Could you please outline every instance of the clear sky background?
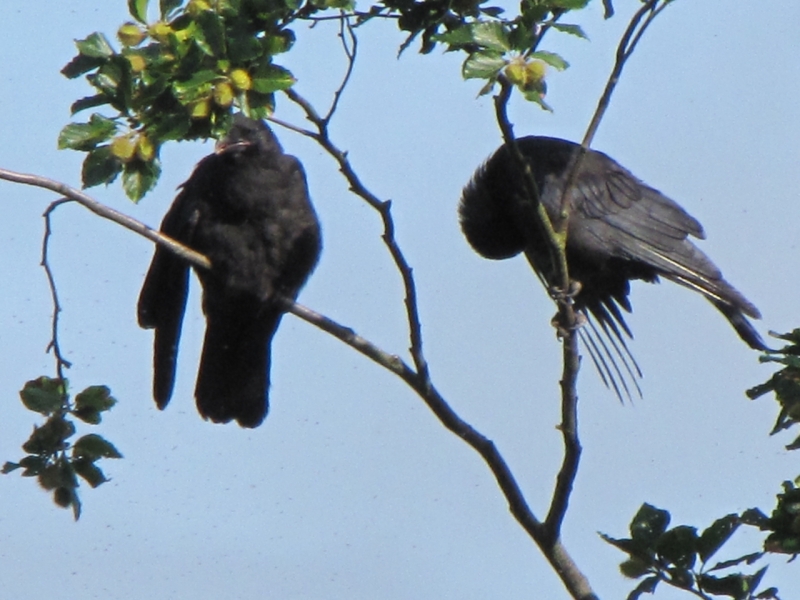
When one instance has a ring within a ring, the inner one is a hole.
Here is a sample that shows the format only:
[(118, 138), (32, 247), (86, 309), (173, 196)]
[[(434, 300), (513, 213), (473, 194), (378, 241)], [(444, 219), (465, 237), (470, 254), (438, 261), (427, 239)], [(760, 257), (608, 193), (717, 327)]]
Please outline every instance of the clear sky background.
[[(64, 308), (60, 343), (74, 365), (68, 374), (74, 389), (105, 382), (120, 401), (102, 427), (126, 458), (102, 464), (112, 481), (96, 490), (81, 487), (85, 513), (77, 524), (31, 481), (14, 474), (0, 478), (0, 596), (18, 599), (238, 599), (567, 598), (567, 594), (534, 545), (517, 526), (486, 467), (473, 451), (443, 429), (419, 399), (395, 378), (328, 335), (289, 315), (274, 342), (270, 416), (258, 430), (212, 425), (195, 414), (192, 392), (204, 327), (196, 286), (186, 318), (175, 394), (168, 410), (159, 413), (150, 398), (152, 333), (135, 324), (135, 301), (152, 253), (151, 243), (69, 204), (54, 216), (53, 263)], [(371, 191), (393, 201), (398, 237), (417, 275), (425, 345), (435, 383), (461, 415), (498, 444), (539, 516), (545, 512), (562, 451), (557, 426), (560, 349), (549, 322), (555, 308), (522, 258), (494, 263), (477, 258), (462, 238), (456, 220), (457, 201), (472, 172), (500, 143), (490, 97), (476, 98), (480, 84), (460, 80), (460, 54), (394, 55), (402, 37), (390, 22), (360, 30), (360, 59), (331, 131)], [(800, 327), (799, 157), (800, 4), (794, 0), (679, 0), (658, 18), (629, 64), (594, 144), (682, 205), (704, 224), (709, 238), (701, 246), (763, 314), (762, 332)], [(706, 300), (673, 284), (636, 284), (632, 292), (634, 351), (644, 372), (644, 399), (622, 407), (586, 364), (580, 379), (583, 458), (563, 540), (602, 598), (623, 598), (634, 585), (616, 572), (623, 555), (600, 540), (596, 531), (624, 537), (628, 521), (644, 500), (671, 511), (675, 522), (705, 527), (716, 517), (755, 506), (770, 510), (781, 481), (798, 475), (798, 457), (782, 450), (792, 436), (767, 437), (777, 412), (771, 399), (748, 402), (743, 391), (771, 375)], [(84, 81), (67, 81), (57, 72), (74, 54), (73, 40), (99, 30), (111, 35), (127, 15), (124, 1), (27, 2), (6, 0), (0, 4), (0, 166), (79, 184), (80, 153), (56, 150), (57, 131), (68, 122), (70, 102), (90, 92)], [(348, 191), (332, 160), (306, 138), (278, 130), (285, 148), (302, 159), (324, 230), (325, 252), (299, 301), (349, 326), (390, 352), (405, 355), (408, 344), (400, 281), (381, 242), (379, 218)], [(17, 392), (26, 380), (54, 371), (48, 345), (51, 305), (40, 258), (43, 211), (54, 195), (0, 181), (3, 292), (0, 304), (0, 460), (15, 460), (36, 418), (19, 404)], [(619, 35), (639, 1), (616, 0), (617, 18), (603, 22), (599, 0), (580, 19), (592, 42), (552, 34), (544, 45), (573, 63), (567, 72), (549, 76), (550, 114), (517, 100), (511, 112), (517, 131), (580, 139), (604, 85)], [(297, 90), (318, 106), (326, 106), (345, 66), (332, 25), (309, 30), (299, 23), (297, 47), (283, 60), (299, 79)], [(156, 226), (181, 183), (211, 146), (185, 143), (164, 149), (162, 182), (137, 207), (125, 199), (118, 185), (90, 190), (97, 199)], [(800, 598), (798, 567), (776, 559), (764, 582), (780, 587), (784, 599)], [(281, 98), (276, 116), (302, 125), (302, 116)], [(728, 556), (754, 549), (757, 536), (746, 532)], [(687, 598), (664, 588), (657, 598)]]

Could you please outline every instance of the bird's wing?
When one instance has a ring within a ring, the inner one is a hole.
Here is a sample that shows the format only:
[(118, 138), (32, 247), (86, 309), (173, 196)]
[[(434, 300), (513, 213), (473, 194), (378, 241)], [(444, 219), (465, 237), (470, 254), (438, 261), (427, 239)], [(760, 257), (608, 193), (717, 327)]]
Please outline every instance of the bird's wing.
[[(144, 328), (155, 328), (155, 333), (153, 366), (154, 370), (153, 393), (158, 407), (163, 409), (169, 401), (173, 390), (178, 345), (188, 292), (189, 265), (172, 252), (157, 245), (155, 253), (140, 293), (137, 310), (139, 325)], [(162, 222), (161, 232), (184, 244), (190, 245), (193, 231), (197, 218), (196, 207), (191, 188), (184, 188), (179, 194)]]
[[(569, 233), (577, 232), (574, 241), (590, 252), (601, 250), (605, 256), (637, 261), (654, 269), (657, 274), (702, 293), (711, 300), (736, 306), (749, 315), (757, 318), (759, 314), (756, 308), (722, 278), (722, 274), (709, 258), (689, 240), (689, 236), (704, 238), (704, 233), (700, 223), (669, 198), (638, 180), (630, 173), (613, 163), (602, 170), (583, 171), (578, 177), (572, 193), (575, 222)], [(590, 226), (580, 220), (592, 220)]]

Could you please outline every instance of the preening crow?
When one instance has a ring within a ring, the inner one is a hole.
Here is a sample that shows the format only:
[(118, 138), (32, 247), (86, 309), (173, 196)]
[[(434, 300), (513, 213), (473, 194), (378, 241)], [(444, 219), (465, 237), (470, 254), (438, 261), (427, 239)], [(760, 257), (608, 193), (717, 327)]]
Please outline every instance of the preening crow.
[[(634, 382), (641, 374), (627, 347), (623, 334), (633, 337), (620, 310), (632, 311), (628, 297), (630, 280), (639, 279), (653, 283), (663, 277), (703, 294), (729, 321), (739, 335), (752, 349), (767, 350), (764, 342), (747, 318), (761, 318), (758, 309), (723, 278), (719, 269), (690, 241), (689, 236), (702, 239), (706, 236), (700, 223), (673, 201), (641, 181), (607, 155), (590, 149), (583, 157), (567, 195), (570, 211), (567, 229), (566, 256), (570, 278), (581, 285), (574, 299), (575, 309), (597, 321), (599, 329), (589, 319), (590, 329), (582, 332), (588, 351), (607, 386), (610, 382), (621, 399), (620, 384), (629, 396), (623, 373), (615, 360), (618, 356)], [(505, 259), (524, 252), (533, 268), (547, 286), (556, 287), (548, 248), (541, 233), (522, 208), (526, 195), (523, 175), (505, 144), (478, 169), (463, 192), (459, 208), (462, 231), (475, 251), (488, 259)], [(572, 160), (580, 148), (576, 143), (554, 138), (531, 136), (517, 140), (518, 147), (530, 167), (542, 203), (552, 221), (556, 223)]]
[[(194, 393), (200, 415), (214, 422), (225, 423), (235, 419), (242, 427), (257, 427), (267, 414), (271, 342), (284, 312), (278, 297), (295, 299), (317, 262), (321, 249), (320, 227), (309, 196), (303, 167), (295, 157), (285, 154), (271, 130), (263, 122), (236, 115), (229, 133), (217, 143), (215, 153), (202, 159), (182, 188), (162, 222), (160, 231), (211, 259), (211, 270), (195, 269), (203, 289), (203, 309), (206, 319), (206, 334)], [(153, 395), (160, 410), (168, 404), (173, 390), (179, 339), (188, 291), (189, 265), (173, 253), (158, 246), (137, 302), (139, 326), (155, 329)]]

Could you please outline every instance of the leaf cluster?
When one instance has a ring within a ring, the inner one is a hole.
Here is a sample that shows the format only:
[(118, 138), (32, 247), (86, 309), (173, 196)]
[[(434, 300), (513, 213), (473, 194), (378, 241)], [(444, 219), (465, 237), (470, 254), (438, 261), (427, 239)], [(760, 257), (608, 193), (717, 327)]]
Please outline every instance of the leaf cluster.
[[(636, 600), (646, 593), (654, 593), (658, 585), (662, 582), (693, 593), (700, 598), (727, 597), (737, 600), (778, 599), (778, 589), (772, 588), (757, 591), (768, 566), (763, 566), (753, 573), (731, 572), (734, 567), (744, 564), (750, 565), (764, 557), (766, 553), (797, 553), (800, 548), (800, 490), (790, 482), (784, 482), (784, 494), (778, 495), (778, 504), (771, 517), (766, 517), (759, 509), (749, 509), (741, 514), (729, 514), (716, 520), (699, 534), (695, 527), (680, 525), (669, 528), (671, 517), (669, 512), (644, 503), (629, 524), (630, 538), (615, 538), (601, 533), (604, 540), (626, 553), (630, 557), (620, 564), (620, 570), (626, 577), (642, 580), (629, 595), (627, 600)], [(710, 564), (710, 560), (734, 534), (740, 525), (747, 525), (771, 532), (765, 541), (763, 550), (732, 559)]]
[(795, 558), (800, 552), (800, 486), (800, 476), (795, 482), (787, 481), (783, 483), (783, 493), (777, 495), (777, 503), (769, 518), (758, 509), (750, 509), (742, 514), (743, 521), (762, 530), (770, 532), (764, 543), (765, 552), (788, 554)]
[(102, 105), (111, 111), (110, 115), (92, 114), (87, 122), (68, 124), (59, 135), (59, 147), (87, 152), (82, 174), (84, 187), (111, 183), (122, 172), (124, 190), (131, 199), (138, 200), (153, 187), (160, 173), (159, 152), (164, 141), (217, 138), (229, 127), (232, 106), (254, 118), (263, 118), (274, 109), (274, 92), (289, 88), (296, 81), (289, 71), (273, 62), (273, 57), (291, 48), (295, 36), (287, 26), (290, 21), (318, 10), (315, 3), (302, 4), (289, 0), (190, 0), (184, 7), (179, 0), (160, 0), (158, 20), (147, 21), (148, 0), (129, 0), (128, 7), (133, 20), (122, 25), (116, 33), (122, 47), (116, 50), (104, 34), (96, 32), (76, 42), (78, 53), (61, 71), (68, 78), (85, 77), (96, 93), (72, 103), (72, 114)]
[(43, 376), (26, 383), (19, 393), (24, 407), (49, 418), (41, 425), (35, 426), (29, 438), (21, 447), (28, 454), (17, 462), (6, 462), (0, 471), (5, 475), (21, 468), (23, 477), (35, 477), (42, 488), (53, 493), (53, 500), (59, 506), (65, 508), (71, 507), (76, 520), (80, 517), (81, 503), (77, 492), (79, 476), (94, 489), (108, 480), (96, 463), (100, 458), (121, 458), (119, 451), (109, 442), (97, 434), (87, 434), (74, 441), (70, 439), (76, 434), (75, 424), (71, 417), (92, 425), (99, 424), (102, 419), (102, 413), (111, 409), (116, 402), (107, 386), (91, 386), (78, 393), (72, 403), (67, 390), (69, 383), (65, 380)]
[(400, 29), (410, 34), (400, 47), (401, 52), (420, 36), (422, 53), (428, 53), (440, 42), (450, 51), (466, 51), (463, 77), (486, 79), (482, 94), (490, 93), (498, 79), (505, 76), (529, 100), (549, 109), (544, 102), (546, 67), (565, 69), (568, 63), (556, 54), (535, 51), (543, 34), (550, 28), (586, 38), (580, 27), (558, 22), (565, 13), (584, 8), (591, 0), (522, 0), (519, 16), (504, 19), (502, 7), (484, 6), (487, 0), (381, 0), (364, 13), (354, 13), (352, 0), (188, 0), (158, 0), (158, 19), (148, 19), (150, 0), (127, 0), (131, 19), (117, 30), (118, 48), (102, 33), (96, 32), (76, 42), (78, 53), (61, 71), (68, 79), (84, 76), (94, 93), (71, 104), (71, 114), (104, 106), (107, 114), (94, 113), (85, 121), (68, 124), (60, 133), (58, 146), (88, 153), (82, 167), (83, 187), (112, 183), (121, 173), (124, 192), (136, 202), (155, 186), (161, 172), (159, 152), (166, 141), (219, 138), (230, 125), (231, 112), (236, 108), (252, 118), (265, 118), (275, 108), (275, 92), (289, 89), (296, 81), (291, 72), (273, 61), (276, 56), (289, 50), (296, 39), (290, 25), (300, 20), (317, 20), (319, 11), (338, 10), (340, 20), (355, 18), (359, 25), (375, 17), (396, 18)]
[[(800, 329), (796, 329), (789, 333), (772, 335), (777, 338), (790, 342), (781, 349), (771, 351), (760, 358), (761, 362), (783, 364), (784, 368), (774, 373), (769, 380), (748, 390), (747, 395), (750, 399), (754, 399), (773, 391), (781, 408), (778, 417), (771, 433), (773, 435), (800, 423)], [(793, 442), (787, 445), (787, 449), (792, 450), (800, 448), (800, 435)]]

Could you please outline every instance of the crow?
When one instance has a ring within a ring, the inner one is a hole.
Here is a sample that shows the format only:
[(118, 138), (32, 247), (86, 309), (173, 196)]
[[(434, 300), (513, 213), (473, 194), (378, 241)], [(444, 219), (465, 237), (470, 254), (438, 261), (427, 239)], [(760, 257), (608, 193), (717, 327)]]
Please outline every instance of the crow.
[[(701, 293), (726, 317), (743, 341), (755, 350), (768, 350), (762, 339), (747, 318), (761, 318), (758, 309), (723, 278), (719, 269), (688, 238), (706, 238), (701, 224), (675, 202), (641, 181), (604, 153), (588, 150), (582, 158), (566, 193), (569, 215), (567, 223), (566, 256), (570, 279), (579, 283), (573, 299), (575, 309), (588, 319), (590, 330), (582, 333), (590, 355), (606, 386), (609, 382), (622, 400), (618, 380), (629, 397), (630, 393), (614, 357), (620, 357), (634, 384), (641, 373), (624, 340), (633, 337), (620, 309), (631, 313), (629, 298), (631, 279), (655, 283), (662, 277)], [(460, 228), (476, 253), (488, 259), (506, 259), (524, 252), (535, 272), (549, 288), (557, 288), (549, 248), (541, 228), (523, 204), (528, 201), (524, 176), (505, 144), (478, 169), (464, 189), (459, 207)], [(558, 138), (531, 136), (516, 140), (519, 149), (530, 169), (541, 202), (552, 222), (557, 223), (568, 178), (581, 146)], [(609, 340), (613, 353), (602, 338)], [(599, 330), (589, 318), (597, 320)]]
[[(285, 154), (271, 130), (264, 123), (236, 114), (228, 134), (216, 143), (215, 153), (203, 158), (183, 185), (163, 221), (160, 231), (207, 257), (212, 265), (210, 270), (194, 268), (203, 288), (202, 306), (206, 319), (206, 331), (194, 393), (200, 415), (216, 423), (238, 422), (242, 427), (258, 427), (267, 414), (271, 342), (285, 309), (281, 299), (294, 300), (316, 265), (321, 251), (320, 225), (309, 197), (304, 171), (296, 157)], [(164, 409), (171, 397), (174, 384), (178, 345), (188, 292), (189, 263), (158, 245), (138, 299), (138, 322), (142, 328), (155, 328), (153, 396), (159, 409)]]

